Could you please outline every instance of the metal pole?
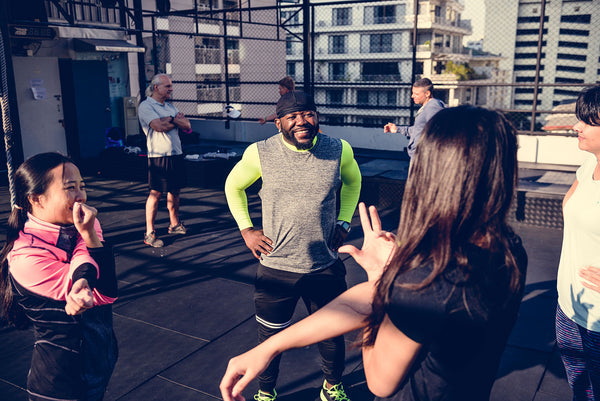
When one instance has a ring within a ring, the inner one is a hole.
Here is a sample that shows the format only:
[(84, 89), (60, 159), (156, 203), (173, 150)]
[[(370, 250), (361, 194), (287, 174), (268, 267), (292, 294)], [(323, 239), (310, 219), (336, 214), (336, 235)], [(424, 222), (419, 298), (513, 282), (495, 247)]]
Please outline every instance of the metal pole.
[(311, 74), (311, 49), (312, 45), (311, 40), (311, 34), (310, 30), (311, 26), (310, 9), (310, 0), (303, 0), (302, 10), (303, 12), (303, 59), (304, 81), (304, 91), (312, 95), (313, 93)]
[[(225, 87), (225, 105), (228, 106), (229, 104), (229, 69), (227, 41), (227, 13), (223, 11), (223, 32), (224, 38), (223, 36), (224, 59), (224, 71), (225, 75), (224, 79)], [(225, 123), (225, 128), (228, 129), (230, 128), (230, 119), (228, 111), (226, 114), (227, 117)]]
[(535, 123), (537, 111), (538, 88), (539, 80), (542, 49), (543, 39), (543, 33), (545, 14), (546, 0), (542, 0), (541, 5), (540, 20), (538, 38), (538, 43), (535, 74), (534, 85), (533, 102), (531, 119), (530, 130), (533, 133), (535, 129)]
[[(418, 28), (418, 0), (413, 0), (413, 12), (414, 16), (412, 48), (412, 71), (411, 82), (414, 83), (416, 76), (415, 72), (416, 68), (416, 58), (417, 46), (418, 40), (417, 42)], [(410, 125), (414, 125), (414, 108), (413, 103), (414, 102), (410, 101)]]
[(23, 162), (23, 154), (18, 115), (16, 89), (12, 60), (8, 24), (8, 0), (0, 0), (0, 109), (2, 116), (2, 129), (4, 136), (7, 169), (11, 206), (15, 206), (14, 178), (13, 170)]
[[(142, 0), (133, 0), (134, 10), (134, 20), (135, 28), (136, 46), (144, 47), (142, 35), (143, 27)], [(144, 53), (137, 53), (138, 75), (138, 80), (140, 95), (140, 101), (145, 99), (146, 80), (145, 63), (145, 58)], [(154, 34), (154, 28), (153, 30), (153, 36)]]

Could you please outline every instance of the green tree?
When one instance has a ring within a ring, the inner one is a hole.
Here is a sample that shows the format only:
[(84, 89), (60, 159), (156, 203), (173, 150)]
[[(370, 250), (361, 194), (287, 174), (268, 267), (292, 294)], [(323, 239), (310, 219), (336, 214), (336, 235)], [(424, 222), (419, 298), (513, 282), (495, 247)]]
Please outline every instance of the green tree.
[(451, 73), (457, 75), (460, 81), (470, 80), (474, 78), (476, 74), (474, 70), (466, 63), (460, 63), (456, 64), (451, 61), (447, 61), (445, 68), (446, 72)]

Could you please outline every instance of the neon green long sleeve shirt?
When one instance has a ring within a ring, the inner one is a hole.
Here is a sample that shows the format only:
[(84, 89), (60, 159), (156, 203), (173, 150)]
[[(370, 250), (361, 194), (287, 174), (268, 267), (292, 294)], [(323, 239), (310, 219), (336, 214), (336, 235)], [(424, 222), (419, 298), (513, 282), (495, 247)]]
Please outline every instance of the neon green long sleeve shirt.
[[(262, 176), (259, 154), (257, 144), (253, 143), (246, 149), (241, 159), (234, 167), (227, 178), (225, 185), (225, 193), (230, 210), (240, 230), (254, 226), (249, 215), (245, 190)], [(362, 177), (351, 147), (346, 141), (342, 139), (342, 151), (340, 163), (340, 175), (342, 182), (340, 197), (340, 210), (337, 219), (350, 222), (359, 200)], [(307, 150), (298, 150), (280, 138), (290, 150), (302, 152)]]

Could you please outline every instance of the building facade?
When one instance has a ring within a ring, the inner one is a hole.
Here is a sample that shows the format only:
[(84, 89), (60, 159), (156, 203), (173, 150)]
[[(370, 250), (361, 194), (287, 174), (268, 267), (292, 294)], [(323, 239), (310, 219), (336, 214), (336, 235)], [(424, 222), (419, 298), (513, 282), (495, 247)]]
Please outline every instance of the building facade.
[[(314, 90), (317, 103), (322, 104), (321, 111), (324, 121), (329, 123), (370, 126), (381, 126), (390, 121), (405, 125), (410, 122), (411, 87), (413, 75), (413, 50), (414, 4), (411, 0), (347, 2), (342, 2), (338, 5), (328, 1), (312, 1), (315, 8), (313, 36)], [(466, 92), (457, 86), (458, 77), (446, 70), (449, 61), (459, 66), (470, 61), (470, 51), (463, 48), (463, 37), (471, 33), (470, 23), (460, 19), (465, 6), (457, 0), (423, 0), (418, 2), (415, 78), (430, 77), (436, 86), (436, 96), (452, 106), (465, 102)], [(287, 72), (298, 81), (303, 81), (303, 43), (288, 35), (287, 50)], [(289, 31), (296, 33), (300, 32), (302, 21), (301, 14), (287, 11), (282, 18), (293, 22)]]
[[(577, 96), (584, 85), (598, 81), (600, 70), (598, 66), (600, 61), (600, 32), (592, 27), (600, 24), (600, 5), (597, 1), (585, 0), (558, 0), (554, 1), (514, 0), (487, 0), (486, 5), (486, 16), (484, 49), (502, 56), (500, 64), (502, 69), (510, 71), (512, 77), (511, 82), (522, 85), (513, 89), (511, 95), (505, 99), (504, 107), (513, 109), (531, 109), (534, 104), (534, 86), (538, 53), (538, 43), (540, 46), (540, 61), (538, 81), (542, 85), (537, 88), (538, 97), (536, 107), (540, 110), (549, 110), (562, 103), (572, 101)], [(544, 13), (540, 41), (540, 23), (542, 19)]]

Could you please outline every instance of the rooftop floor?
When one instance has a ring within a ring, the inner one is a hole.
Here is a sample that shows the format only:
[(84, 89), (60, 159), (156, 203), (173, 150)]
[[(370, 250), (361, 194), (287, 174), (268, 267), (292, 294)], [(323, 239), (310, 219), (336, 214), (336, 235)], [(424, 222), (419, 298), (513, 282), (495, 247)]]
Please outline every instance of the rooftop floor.
[[(95, 176), (86, 177), (89, 204), (97, 208), (106, 239), (115, 245), (115, 249), (120, 296), (114, 307), (114, 325), (120, 348), (120, 356), (104, 400), (181, 400), (207, 401), (220, 399), (218, 385), (229, 358), (256, 345), (256, 325), (252, 300), (254, 275), (258, 264), (245, 245), (229, 212), (222, 189), (191, 186), (183, 190), (181, 196), (181, 216), (190, 232), (185, 236), (167, 236), (168, 217), (164, 200), (160, 205), (157, 219), (158, 233), (165, 241), (165, 248), (152, 248), (143, 244), (144, 220), (144, 204), (147, 194), (147, 185), (139, 181), (106, 178)], [(491, 398), (495, 401), (542, 401), (571, 399), (571, 394), (555, 344), (554, 317), (557, 297), (555, 283), (563, 230), (518, 223), (513, 226), (521, 236), (529, 255), (527, 285), (518, 320), (506, 348)], [(26, 401), (25, 388), (33, 341), (32, 332), (0, 327), (0, 400)], [(316, 399), (322, 381), (317, 348), (312, 346), (284, 353), (277, 390), (282, 401), (303, 401)], [(369, 401), (373, 399), (366, 387), (359, 350), (348, 348), (344, 382), (352, 401)], [(407, 165), (363, 159), (361, 163), (366, 187), (387, 174), (395, 178)], [(384, 229), (395, 230), (399, 215), (397, 201), (386, 199), (386, 189), (380, 185), (377, 197), (363, 191), (367, 201), (374, 199), (379, 204)], [(366, 275), (352, 259), (343, 254), (349, 286), (365, 280)], [(7, 216), (10, 209), (8, 189), (0, 186), (0, 238), (4, 238)], [(356, 217), (348, 241), (358, 246), (362, 243), (362, 231)], [(249, 197), (251, 215), (257, 222), (260, 217), (259, 200), (254, 190)], [(244, 394), (248, 400), (256, 390), (256, 383), (252, 383)], [(538, 184), (532, 172), (523, 184), (534, 186)], [(295, 319), (305, 316), (303, 307), (297, 307)], [(566, 179), (562, 187), (554, 189), (566, 192)], [(349, 345), (355, 336), (349, 334), (347, 341)]]

